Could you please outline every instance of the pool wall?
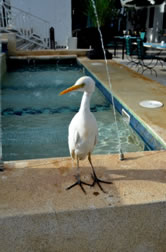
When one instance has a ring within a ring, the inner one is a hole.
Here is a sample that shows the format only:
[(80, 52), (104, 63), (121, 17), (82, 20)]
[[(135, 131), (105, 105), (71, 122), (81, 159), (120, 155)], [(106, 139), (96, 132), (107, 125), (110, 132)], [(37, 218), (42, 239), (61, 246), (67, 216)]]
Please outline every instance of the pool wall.
[[(143, 121), (131, 112), (131, 109), (130, 109), (123, 104), (114, 94), (112, 97), (111, 91), (107, 88), (83, 65), (83, 66), (85, 69), (85, 74), (89, 75), (90, 76), (94, 79), (95, 79), (96, 85), (103, 94), (109, 101), (111, 104), (114, 103), (116, 109), (123, 117), (123, 112), (121, 111), (125, 110), (129, 116), (130, 117), (129, 124), (137, 133), (142, 139), (145, 143), (145, 151), (150, 149), (151, 150), (162, 150), (166, 149), (166, 143), (153, 132)], [(77, 63), (81, 65), (81, 63), (79, 62)]]

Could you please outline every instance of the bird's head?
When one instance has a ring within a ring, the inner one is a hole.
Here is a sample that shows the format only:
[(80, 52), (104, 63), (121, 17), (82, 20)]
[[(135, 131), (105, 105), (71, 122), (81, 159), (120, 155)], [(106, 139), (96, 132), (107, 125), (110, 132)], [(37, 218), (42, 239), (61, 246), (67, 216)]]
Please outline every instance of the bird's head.
[(90, 93), (94, 92), (95, 88), (95, 83), (93, 79), (91, 77), (87, 76), (82, 76), (84, 77), (79, 78), (74, 85), (66, 89), (59, 94), (62, 95), (72, 91), (80, 91)]

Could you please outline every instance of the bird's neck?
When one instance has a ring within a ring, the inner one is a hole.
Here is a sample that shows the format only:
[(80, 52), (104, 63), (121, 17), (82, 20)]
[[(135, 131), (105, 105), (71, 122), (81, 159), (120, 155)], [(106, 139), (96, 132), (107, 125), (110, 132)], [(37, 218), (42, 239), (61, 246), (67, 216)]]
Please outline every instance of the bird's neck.
[(82, 97), (80, 108), (79, 112), (80, 111), (85, 111), (90, 110), (90, 99), (92, 94), (90, 93), (84, 92), (84, 93)]

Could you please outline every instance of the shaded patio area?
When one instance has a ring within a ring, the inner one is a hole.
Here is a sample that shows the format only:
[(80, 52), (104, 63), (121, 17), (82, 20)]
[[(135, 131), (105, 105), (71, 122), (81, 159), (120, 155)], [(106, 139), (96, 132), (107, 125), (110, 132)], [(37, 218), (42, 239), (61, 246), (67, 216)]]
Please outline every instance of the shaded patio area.
[[(163, 61), (163, 68), (159, 62), (154, 68), (157, 73), (157, 78), (153, 72), (152, 75), (150, 71), (148, 71), (148, 70), (143, 73), (143, 76), (145, 76), (149, 78), (158, 82), (163, 85), (166, 85), (166, 62)], [(133, 65), (131, 68), (131, 65), (129, 63), (129, 61), (126, 56), (126, 53), (123, 60), (122, 57), (122, 50), (120, 49), (119, 48), (116, 52), (116, 56), (113, 56), (113, 60), (116, 62), (126, 66), (130, 69), (137, 72), (137, 67)], [(165, 58), (166, 58), (166, 51), (163, 51), (162, 53), (162, 57)], [(149, 64), (151, 60), (147, 60), (146, 62), (148, 63), (149, 61)], [(112, 50), (108, 50), (113, 53), (114, 51)], [(153, 49), (152, 53), (155, 53)], [(159, 51), (156, 51), (156, 55), (158, 52)]]

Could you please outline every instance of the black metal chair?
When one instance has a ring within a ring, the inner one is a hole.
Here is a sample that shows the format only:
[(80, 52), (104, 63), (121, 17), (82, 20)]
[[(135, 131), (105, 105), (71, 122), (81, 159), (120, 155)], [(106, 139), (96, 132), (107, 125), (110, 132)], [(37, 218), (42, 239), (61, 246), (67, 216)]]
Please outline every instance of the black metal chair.
[(117, 46), (115, 40), (116, 39), (112, 39), (109, 43), (106, 44), (105, 48), (108, 49), (113, 49), (114, 51), (114, 56), (116, 56), (116, 52)]
[(143, 39), (141, 40), (145, 42), (146, 38), (144, 37), (146, 37), (146, 33), (144, 32), (140, 32), (140, 38)]
[(133, 39), (132, 41), (130, 37), (126, 37), (125, 39), (126, 53), (127, 60), (129, 61), (128, 64), (129, 65), (131, 65), (131, 67), (136, 66), (138, 66), (139, 62), (138, 58), (137, 49), (135, 46), (134, 44), (133, 46)]
[(154, 68), (156, 65), (158, 60), (159, 60), (157, 56), (154, 54), (149, 54), (146, 52), (146, 48), (143, 45), (143, 41), (140, 37), (136, 38), (136, 43), (133, 44), (134, 41), (129, 37), (126, 37), (126, 56), (129, 62), (128, 65), (131, 65), (131, 67), (135, 67), (137, 68), (137, 72), (141, 72), (142, 74), (146, 71), (148, 70), (151, 71), (151, 75), (154, 72), (157, 78), (157, 73)]
[[(137, 38), (137, 52), (139, 63), (138, 65), (141, 66), (142, 70), (142, 74), (147, 70), (151, 71), (151, 75), (153, 71), (154, 72), (157, 78), (157, 73), (155, 69), (154, 68), (158, 63), (159, 59), (158, 55), (154, 54), (156, 53), (148, 54), (144, 46), (143, 45), (143, 40), (141, 38)], [(138, 68), (138, 72), (139, 70), (141, 68)]]

